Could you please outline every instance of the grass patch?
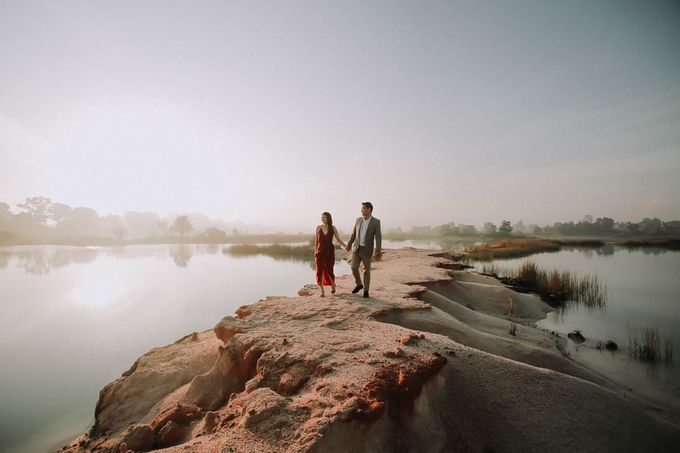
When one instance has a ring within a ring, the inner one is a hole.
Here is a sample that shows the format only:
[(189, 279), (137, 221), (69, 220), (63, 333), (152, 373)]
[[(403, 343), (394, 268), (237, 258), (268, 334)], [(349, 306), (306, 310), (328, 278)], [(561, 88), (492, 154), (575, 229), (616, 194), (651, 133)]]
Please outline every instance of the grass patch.
[(680, 249), (680, 239), (668, 238), (658, 238), (654, 239), (645, 239), (639, 240), (631, 239), (617, 242), (614, 244), (621, 246), (633, 248), (644, 247), (661, 247), (669, 249)]
[[(298, 245), (282, 244), (261, 245), (255, 244), (237, 244), (222, 249), (222, 253), (226, 255), (239, 256), (250, 256), (263, 255), (271, 257), (277, 260), (293, 261), (309, 263), (312, 268), (314, 268), (314, 248), (313, 244), (302, 244)], [(336, 259), (341, 258), (345, 253), (338, 244), (335, 245), (336, 253)]]
[(672, 362), (672, 343), (669, 339), (665, 339), (660, 336), (657, 328), (653, 328), (631, 329), (629, 326), (628, 347), (629, 353), (632, 357), (643, 361), (652, 362)]
[(481, 261), (488, 261), (500, 258), (514, 258), (528, 256), (535, 253), (560, 251), (561, 246), (557, 241), (541, 239), (508, 239), (482, 243), (477, 243), (473, 245), (465, 247), (465, 252), (470, 259)]
[(312, 246), (308, 245), (296, 245), (274, 244), (269, 245), (247, 244), (238, 244), (230, 247), (225, 247), (222, 252), (234, 255), (250, 256), (253, 255), (265, 255), (275, 257), (292, 257), (313, 259), (314, 250)]
[(576, 275), (567, 271), (551, 270), (545, 270), (539, 267), (534, 261), (526, 260), (517, 268), (509, 269), (500, 266), (494, 263), (482, 265), (482, 273), (499, 278), (502, 282), (515, 288), (524, 291), (537, 293), (544, 300), (558, 307), (568, 300), (583, 304), (588, 307), (601, 308), (606, 307), (606, 286), (599, 281), (596, 275), (591, 274), (583, 275)]

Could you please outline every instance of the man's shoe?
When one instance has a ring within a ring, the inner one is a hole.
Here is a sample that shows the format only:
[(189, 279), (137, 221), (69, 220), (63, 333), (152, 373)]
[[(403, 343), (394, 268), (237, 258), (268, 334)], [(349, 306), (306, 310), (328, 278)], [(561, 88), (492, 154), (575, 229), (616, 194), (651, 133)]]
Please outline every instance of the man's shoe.
[(360, 284), (356, 286), (352, 291), (353, 294), (355, 294), (359, 292), (363, 287), (364, 286)]
[(364, 291), (363, 293), (363, 297), (365, 298), (369, 298), (369, 293), (368, 291)]

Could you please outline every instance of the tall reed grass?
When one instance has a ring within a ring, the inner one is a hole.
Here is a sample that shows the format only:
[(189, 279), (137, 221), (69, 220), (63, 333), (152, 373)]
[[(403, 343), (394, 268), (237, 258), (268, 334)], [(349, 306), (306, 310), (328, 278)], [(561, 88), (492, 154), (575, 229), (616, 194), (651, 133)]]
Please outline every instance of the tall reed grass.
[(576, 275), (568, 271), (550, 270), (541, 269), (533, 260), (525, 260), (516, 268), (507, 268), (494, 263), (482, 265), (482, 273), (497, 277), (507, 284), (539, 294), (543, 299), (558, 305), (565, 301), (570, 300), (594, 308), (602, 308), (606, 306), (607, 293), (606, 287), (594, 274)]
[(653, 362), (672, 362), (673, 348), (672, 341), (666, 338), (662, 338), (659, 334), (658, 329), (649, 327), (634, 329), (629, 326), (628, 345), (629, 354), (634, 358), (644, 361)]

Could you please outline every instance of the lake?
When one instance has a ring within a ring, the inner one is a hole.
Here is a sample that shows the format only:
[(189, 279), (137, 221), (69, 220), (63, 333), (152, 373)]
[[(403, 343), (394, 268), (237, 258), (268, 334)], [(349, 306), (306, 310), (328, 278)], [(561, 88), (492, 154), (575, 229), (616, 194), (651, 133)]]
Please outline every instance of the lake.
[[(269, 295), (296, 295), (298, 289), (314, 281), (313, 263), (279, 260), (267, 256), (237, 257), (222, 253), (223, 245), (183, 245), (139, 245), (120, 247), (25, 246), (0, 247), (0, 369), (0, 449), (3, 453), (46, 452), (62, 445), (91, 427), (99, 390), (129, 368), (136, 358), (155, 347), (166, 345), (192, 332), (210, 329), (224, 316), (232, 314), (240, 305), (253, 303)], [(568, 352), (577, 360), (644, 395), (680, 407), (680, 358), (680, 286), (676, 280), (680, 272), (680, 253), (658, 249), (628, 249), (608, 246), (599, 248), (574, 248), (517, 259), (495, 261), (499, 265), (510, 268), (530, 259), (545, 268), (597, 275), (607, 288), (607, 305), (599, 310), (568, 303), (565, 309), (552, 312), (537, 326), (564, 334), (578, 328), (587, 340), (582, 346), (568, 340)], [(656, 327), (662, 337), (672, 341), (676, 358), (672, 363), (650, 364), (629, 357), (626, 351), (629, 328)], [(438, 249), (441, 243), (434, 241), (383, 241), (383, 248), (412, 247)], [(596, 341), (614, 339), (622, 348), (614, 353), (595, 349)], [(348, 264), (340, 260), (334, 269), (338, 275), (351, 273)]]
[[(240, 305), (253, 303), (269, 295), (297, 296), (297, 290), (315, 281), (313, 263), (276, 260), (268, 256), (236, 257), (222, 253), (222, 245), (139, 245), (119, 247), (23, 246), (0, 247), (0, 383), (0, 452), (41, 453), (57, 448), (88, 429), (94, 422), (94, 410), (100, 389), (126, 371), (137, 357), (153, 348), (171, 343), (189, 333), (211, 329), (222, 317), (232, 314)], [(347, 262), (339, 261), (334, 268), (338, 275), (351, 273)]]
[[(582, 345), (569, 340), (567, 351), (574, 359), (643, 395), (661, 404), (667, 404), (680, 409), (680, 287), (680, 252), (656, 248), (643, 248), (633, 249), (609, 245), (596, 248), (570, 247), (557, 252), (536, 254), (526, 258), (495, 260), (495, 264), (504, 268), (515, 268), (525, 261), (530, 260), (547, 270), (555, 269), (580, 274), (594, 274), (606, 288), (606, 306), (598, 308), (568, 301), (563, 309), (556, 310), (548, 314), (547, 318), (537, 323), (538, 327), (557, 332), (564, 336), (574, 330), (580, 330), (586, 340)], [(670, 342), (675, 356), (672, 361), (662, 361), (650, 362), (631, 357), (628, 353), (629, 336), (644, 328), (656, 328), (661, 339)], [(620, 347), (614, 352), (596, 349), (598, 341), (614, 340)], [(474, 267), (480, 271), (482, 264), (476, 263)]]

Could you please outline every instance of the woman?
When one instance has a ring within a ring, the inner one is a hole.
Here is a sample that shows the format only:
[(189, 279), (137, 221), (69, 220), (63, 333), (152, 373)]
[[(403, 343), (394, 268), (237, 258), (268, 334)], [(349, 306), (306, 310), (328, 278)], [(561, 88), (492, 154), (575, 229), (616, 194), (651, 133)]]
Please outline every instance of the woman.
[(336, 292), (335, 278), (333, 269), (335, 258), (335, 252), (333, 242), (333, 235), (344, 248), (346, 245), (340, 238), (337, 230), (333, 224), (331, 214), (327, 212), (323, 212), (321, 216), (322, 225), (317, 225), (315, 239), (315, 253), (314, 253), (316, 268), (316, 280), (321, 289), (321, 297), (325, 297), (324, 285), (331, 285), (332, 289), (332, 294)]

